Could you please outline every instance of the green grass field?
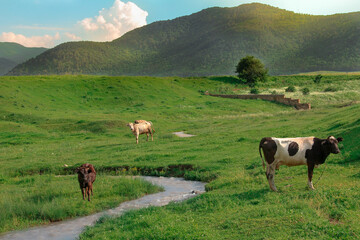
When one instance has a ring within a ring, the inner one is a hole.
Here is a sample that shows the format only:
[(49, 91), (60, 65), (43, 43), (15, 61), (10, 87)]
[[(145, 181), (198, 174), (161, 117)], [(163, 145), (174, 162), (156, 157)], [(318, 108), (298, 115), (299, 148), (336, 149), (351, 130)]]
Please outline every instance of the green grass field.
[[(177, 78), (79, 76), (56, 76), (0, 77), (0, 84), (0, 205), (9, 204), (9, 209), (26, 209), (22, 211), (10, 210), (1, 216), (1, 232), (56, 220), (53, 216), (63, 219), (90, 212), (75, 212), (77, 206), (89, 204), (82, 201), (76, 178), (73, 174), (73, 168), (87, 162), (94, 164), (99, 174), (95, 188), (91, 211), (112, 206), (120, 199), (106, 205), (103, 200), (125, 190), (115, 187), (123, 184), (112, 180), (111, 175), (130, 175), (183, 176), (188, 179), (207, 181), (207, 193), (182, 203), (130, 212), (118, 218), (107, 218), (81, 235), (82, 239), (290, 239), (329, 239), (333, 238), (348, 239), (359, 238), (360, 234), (359, 171), (360, 151), (358, 141), (360, 134), (360, 75), (334, 75), (324, 76), (320, 84), (313, 84), (313, 76), (273, 76), (269, 81), (258, 86), (261, 93), (282, 92), (291, 84), (298, 90), (306, 86), (310, 89), (310, 95), (303, 96), (299, 90), (285, 95), (300, 98), (302, 102), (310, 102), (314, 109), (307, 111), (298, 111), (291, 107), (275, 103), (258, 100), (241, 100), (217, 98), (203, 95), (203, 91), (218, 92), (249, 92), (248, 88), (240, 84), (233, 77)], [(344, 140), (340, 146), (342, 154), (329, 156), (325, 164), (314, 170), (315, 192), (307, 189), (307, 170), (305, 166), (291, 168), (283, 167), (276, 173), (275, 181), (280, 193), (270, 192), (258, 152), (258, 145), (261, 138), (267, 136), (285, 137), (314, 136), (324, 138), (329, 135), (342, 136)], [(135, 138), (125, 124), (136, 119), (152, 120), (156, 131), (153, 142), (145, 142), (146, 136), (140, 137), (140, 145), (135, 145)], [(135, 184), (133, 197), (158, 190), (140, 183)], [(197, 135), (192, 138), (179, 138), (173, 135), (176, 130)], [(62, 207), (48, 213), (49, 202)], [(324, 92), (330, 86), (334, 86), (336, 91)], [(28, 198), (33, 205), (29, 205), (30, 212), (26, 210)], [(65, 186), (57, 190), (58, 185)]]

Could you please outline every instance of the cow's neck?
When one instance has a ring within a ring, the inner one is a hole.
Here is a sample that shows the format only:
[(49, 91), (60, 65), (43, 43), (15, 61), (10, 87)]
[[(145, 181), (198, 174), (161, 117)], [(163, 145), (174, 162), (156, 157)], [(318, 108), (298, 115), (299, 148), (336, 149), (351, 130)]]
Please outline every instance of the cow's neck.
[(319, 160), (320, 160), (319, 164), (323, 164), (328, 156), (329, 156), (330, 153), (328, 152), (322, 151), (322, 153)]

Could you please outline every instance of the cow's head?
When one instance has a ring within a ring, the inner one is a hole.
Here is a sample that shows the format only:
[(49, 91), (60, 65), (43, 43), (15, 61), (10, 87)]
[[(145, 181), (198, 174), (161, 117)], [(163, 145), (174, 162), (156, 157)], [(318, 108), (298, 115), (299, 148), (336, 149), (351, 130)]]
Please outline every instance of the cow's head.
[(77, 174), (78, 172), (78, 175), (84, 176), (88, 174), (89, 172), (89, 168), (83, 167), (78, 167), (75, 171)]
[(340, 153), (340, 151), (338, 145), (339, 142), (343, 141), (343, 138), (339, 137), (340, 138), (335, 138), (334, 136), (330, 136), (322, 142), (323, 147), (328, 151), (328, 152), (336, 154)]
[(130, 122), (130, 123), (127, 124), (127, 125), (133, 132), (134, 128), (134, 124)]

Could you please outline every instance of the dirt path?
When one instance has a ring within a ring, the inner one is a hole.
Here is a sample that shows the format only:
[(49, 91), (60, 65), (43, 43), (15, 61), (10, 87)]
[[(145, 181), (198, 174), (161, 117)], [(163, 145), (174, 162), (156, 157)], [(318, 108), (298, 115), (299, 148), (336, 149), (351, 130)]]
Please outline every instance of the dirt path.
[(195, 135), (187, 134), (183, 132), (175, 132), (172, 134), (178, 135), (176, 136), (184, 138), (191, 137), (197, 136)]
[(75, 219), (32, 228), (26, 230), (10, 232), (0, 236), (0, 240), (24, 240), (28, 239), (30, 240), (34, 239), (41, 240), (43, 239), (70, 240), (76, 239), (86, 226), (92, 226), (101, 216), (108, 215), (120, 215), (125, 212), (132, 209), (138, 209), (150, 206), (163, 206), (174, 201), (181, 201), (196, 196), (196, 194), (203, 193), (205, 190), (205, 183), (193, 181), (186, 181), (180, 178), (150, 177), (141, 177), (144, 179), (154, 184), (164, 187), (165, 191), (163, 192), (145, 196), (141, 198), (120, 204), (119, 207), (85, 217), (80, 217)]

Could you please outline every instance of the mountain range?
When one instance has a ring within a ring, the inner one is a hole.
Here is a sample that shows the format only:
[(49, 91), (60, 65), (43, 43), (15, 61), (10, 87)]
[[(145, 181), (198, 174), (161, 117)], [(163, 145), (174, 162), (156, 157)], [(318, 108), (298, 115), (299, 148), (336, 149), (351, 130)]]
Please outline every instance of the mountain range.
[(323, 70), (332, 71), (360, 71), (360, 12), (322, 16), (300, 14), (266, 5), (257, 3), (253, 3), (231, 8), (209, 8), (193, 14), (166, 21), (155, 22), (127, 33), (121, 37), (110, 42), (72, 42), (61, 44), (19, 65), (9, 72), (8, 75), (59, 74), (92, 74), (115, 75), (188, 76), (224, 75), (234, 75), (235, 67), (239, 60), (247, 55), (253, 55), (261, 60), (273, 75), (288, 74)]
[(0, 42), (0, 75), (6, 74), (9, 71), (17, 65), (26, 61), (27, 60), (40, 54), (47, 50), (46, 48), (33, 48), (25, 47), (21, 45), (16, 43), (4, 42)]

